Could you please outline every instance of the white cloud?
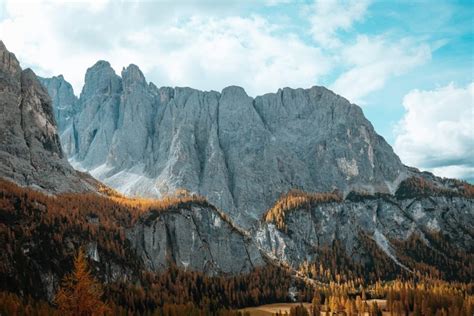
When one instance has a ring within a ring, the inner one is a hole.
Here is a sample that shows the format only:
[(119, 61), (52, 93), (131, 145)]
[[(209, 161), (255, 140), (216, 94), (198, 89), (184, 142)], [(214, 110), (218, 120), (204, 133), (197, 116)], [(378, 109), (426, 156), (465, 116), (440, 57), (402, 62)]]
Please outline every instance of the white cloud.
[(472, 183), (474, 182), (474, 167), (467, 165), (455, 165), (453, 166), (449, 166), (432, 168), (426, 169), (438, 176), (448, 178), (463, 179)]
[(360, 1), (354, 0), (316, 0), (309, 8), (309, 19), (311, 26), (310, 32), (313, 38), (327, 53), (332, 55), (344, 72), (330, 85), (331, 89), (352, 101), (360, 104), (364, 104), (364, 97), (372, 92), (382, 89), (389, 78), (402, 74), (427, 61), (431, 58), (431, 48), (425, 44), (421, 44), (406, 38), (394, 39), (384, 35), (370, 36), (355, 33), (357, 37), (346, 36), (341, 31), (350, 31), (355, 23), (363, 21), (371, 1), (367, 0)]
[(327, 48), (337, 48), (343, 45), (336, 33), (341, 30), (346, 31), (350, 30), (354, 23), (362, 20), (366, 12), (370, 2), (369, 0), (316, 0), (310, 9), (310, 14), (311, 34), (314, 40), (324, 47)]
[[(239, 85), (244, 87), (251, 96), (274, 91), (281, 87), (309, 87), (317, 84), (322, 77), (330, 74), (336, 64), (344, 71), (330, 87), (338, 93), (355, 102), (363, 103), (364, 96), (383, 87), (387, 78), (410, 70), (430, 58), (429, 46), (403, 40), (394, 41), (381, 37), (358, 36), (353, 44), (341, 43), (338, 38), (338, 30), (349, 30), (354, 22), (362, 19), (369, 1), (316, 1), (309, 16), (313, 34), (322, 46), (316, 46), (267, 18), (256, 15), (240, 17), (238, 5), (200, 4), (193, 0), (178, 4), (149, 1), (141, 2), (113, 2), (106, 0), (97, 1), (93, 0), (74, 2), (60, 0), (28, 2), (10, 0), (5, 2), (6, 18), (0, 22), (0, 36), (10, 50), (16, 53), (23, 65), (32, 67), (39, 75), (48, 76), (63, 74), (79, 94), (82, 86), (85, 70), (100, 59), (108, 60), (118, 72), (130, 63), (137, 64), (144, 72), (147, 78), (159, 86), (189, 86), (200, 89), (219, 90), (229, 85)], [(327, 46), (322, 45), (325, 41), (342, 46), (336, 48), (331, 44)]]
[(162, 56), (163, 60), (154, 71), (166, 73), (170, 80), (180, 85), (189, 85), (206, 89), (216, 89), (228, 85), (235, 84), (243, 86), (252, 95), (275, 91), (282, 86), (307, 87), (314, 85), (318, 78), (329, 71), (330, 62), (319, 50), (304, 43), (296, 35), (273, 35), (273, 26), (266, 20), (258, 16), (249, 18), (232, 17), (228, 18), (207, 20), (199, 18), (194, 18), (189, 22), (169, 30), (171, 38), (188, 44)]
[(399, 123), (395, 132), (397, 136), (395, 143), (395, 150), (405, 163), (433, 172), (442, 176), (469, 179), (474, 179), (474, 82), (463, 88), (457, 87), (453, 84), (430, 91), (413, 90), (404, 97), (403, 104), (406, 110), (405, 116)]
[(6, 2), (7, 18), (0, 22), (0, 36), (10, 50), (16, 53), (23, 65), (31, 66), (39, 75), (50, 76), (62, 73), (74, 86), (76, 93), (82, 87), (85, 70), (100, 59), (108, 60), (117, 71), (132, 62), (141, 67), (148, 79), (158, 85), (189, 86), (200, 89), (210, 89), (219, 90), (231, 84), (243, 86), (250, 95), (266, 93), (284, 86), (309, 87), (317, 83), (319, 77), (326, 74), (331, 66), (330, 58), (326, 58), (319, 49), (304, 42), (295, 34), (281, 32), (278, 26), (259, 16), (239, 17), (232, 10), (224, 12), (214, 8), (204, 9), (205, 13), (190, 8), (174, 7), (172, 3), (136, 2), (109, 3), (105, 0), (93, 6), (62, 1), (50, 2), (27, 2), (10, 1)]
[(382, 36), (372, 37), (362, 35), (357, 37), (356, 43), (343, 49), (341, 57), (341, 61), (351, 68), (338, 77), (331, 87), (336, 92), (344, 96), (353, 102), (364, 103), (363, 98), (370, 93), (378, 90), (384, 87), (386, 81), (391, 77), (401, 75), (426, 62), (431, 59), (431, 50), (429, 46), (425, 44), (418, 44), (412, 40), (406, 39), (395, 41)]
[(291, 2), (291, 0), (267, 0), (265, 1), (267, 6), (276, 6), (282, 4), (287, 4)]

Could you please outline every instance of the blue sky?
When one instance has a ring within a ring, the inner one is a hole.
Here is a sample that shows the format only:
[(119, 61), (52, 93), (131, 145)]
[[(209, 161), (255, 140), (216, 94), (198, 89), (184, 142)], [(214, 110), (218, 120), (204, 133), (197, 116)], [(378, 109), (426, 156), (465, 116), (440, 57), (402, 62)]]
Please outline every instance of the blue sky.
[(47, 76), (63, 74), (79, 95), (86, 69), (100, 59), (108, 60), (118, 73), (130, 63), (135, 63), (143, 70), (148, 80), (159, 86), (187, 86), (207, 90), (220, 90), (230, 84), (243, 86), (250, 96), (276, 91), (280, 87), (309, 87), (313, 85), (324, 85), (360, 106), (377, 131), (392, 145), (405, 163), (446, 176), (474, 180), (474, 107), (473, 103), (474, 45), (474, 6), (472, 1), (410, 1), (328, 0), (294, 1), (277, 0), (259, 1), (128, 1), (94, 0), (69, 2), (60, 0), (31, 2), (0, 0), (0, 37), (11, 51), (15, 52), (25, 67), (31, 67), (38, 75)]

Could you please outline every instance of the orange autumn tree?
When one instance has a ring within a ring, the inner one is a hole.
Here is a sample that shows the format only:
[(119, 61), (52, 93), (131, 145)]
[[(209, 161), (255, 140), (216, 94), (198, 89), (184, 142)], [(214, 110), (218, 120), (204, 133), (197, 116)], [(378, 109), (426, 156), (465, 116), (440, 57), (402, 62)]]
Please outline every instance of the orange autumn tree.
[(100, 300), (103, 293), (101, 284), (90, 274), (85, 254), (81, 247), (74, 261), (74, 271), (70, 274), (64, 277), (61, 287), (55, 297), (55, 302), (57, 305), (60, 312), (65, 315), (90, 316), (102, 315), (106, 314), (109, 310), (106, 304)]

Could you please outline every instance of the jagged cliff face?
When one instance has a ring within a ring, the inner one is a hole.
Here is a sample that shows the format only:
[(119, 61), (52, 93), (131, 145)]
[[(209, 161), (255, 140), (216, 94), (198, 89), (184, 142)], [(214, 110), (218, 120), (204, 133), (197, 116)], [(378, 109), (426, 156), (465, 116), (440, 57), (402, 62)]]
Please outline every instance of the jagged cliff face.
[(86, 176), (78, 173), (70, 166), (62, 151), (58, 135), (50, 97), (31, 69), (22, 70), (18, 61), (14, 55), (7, 50), (0, 40), (0, 169), (0, 176), (10, 179), (22, 185), (35, 186), (50, 191), (60, 192), (67, 191), (86, 191), (94, 189), (91, 185), (93, 181)]
[(38, 77), (38, 79), (47, 90), (51, 98), (54, 105), (53, 109), (54, 115), (56, 119), (58, 132), (62, 146), (63, 152), (68, 156), (75, 153), (75, 148), (69, 146), (74, 146), (75, 143), (73, 139), (68, 139), (68, 137), (73, 137), (72, 130), (72, 121), (76, 114), (80, 112), (78, 105), (78, 100), (74, 93), (72, 86), (66, 81), (62, 75), (61, 75), (50, 78), (44, 78)]
[(255, 267), (265, 264), (261, 254), (253, 240), (237, 229), (213, 208), (195, 205), (188, 208), (166, 213), (151, 212), (142, 218), (129, 232), (128, 236), (137, 252), (141, 257), (146, 267), (152, 271), (162, 271), (168, 267), (171, 261), (178, 267), (187, 270), (202, 271), (209, 275), (232, 275), (249, 272)]
[(41, 84), (46, 88), (53, 103), (61, 106), (54, 106), (53, 109), (54, 115), (56, 119), (58, 132), (61, 135), (71, 124), (75, 113), (79, 112), (77, 108), (77, 98), (74, 94), (72, 86), (66, 81), (62, 75), (61, 75), (50, 78), (45, 78), (37, 77)]
[(86, 170), (99, 179), (126, 194), (159, 197), (181, 188), (204, 195), (213, 203), (227, 212), (240, 223), (245, 224), (257, 218), (283, 193), (295, 187), (310, 192), (338, 190), (345, 192), (358, 188), (368, 192), (394, 192), (399, 182), (406, 177), (407, 171), (390, 147), (374, 130), (358, 106), (322, 87), (307, 89), (282, 89), (277, 92), (253, 98), (249, 97), (242, 88), (231, 86), (219, 93), (214, 91), (205, 92), (187, 88), (159, 88), (147, 82), (138, 67), (131, 65), (122, 71), (121, 77), (117, 76), (107, 62), (101, 61), (87, 70), (84, 87), (77, 105), (81, 110), (70, 124), (72, 136), (62, 137), (63, 147), (76, 149), (68, 153), (75, 166)]

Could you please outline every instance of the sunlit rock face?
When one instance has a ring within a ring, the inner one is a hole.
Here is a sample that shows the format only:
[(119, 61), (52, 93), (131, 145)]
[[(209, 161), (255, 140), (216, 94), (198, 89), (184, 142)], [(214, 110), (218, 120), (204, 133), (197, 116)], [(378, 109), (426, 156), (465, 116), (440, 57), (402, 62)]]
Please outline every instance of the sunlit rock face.
[[(129, 65), (119, 77), (107, 62), (101, 60), (87, 70), (84, 87), (76, 106), (79, 110), (71, 121), (63, 122), (71, 132), (62, 138), (63, 147), (70, 149), (67, 153), (75, 167), (86, 170), (99, 179), (126, 194), (159, 197), (181, 188), (201, 194), (228, 213), (238, 222), (245, 225), (254, 221), (283, 193), (296, 187), (308, 192), (339, 190), (343, 192), (358, 189), (368, 192), (393, 192), (399, 182), (406, 177), (406, 169), (383, 138), (377, 135), (360, 108), (323, 87), (313, 87), (309, 89), (281, 89), (277, 92), (252, 98), (240, 87), (233, 86), (225, 88), (222, 92), (196, 90), (189, 88), (159, 88), (147, 81), (137, 66)], [(54, 98), (56, 108), (62, 108), (61, 98)]]
[(50, 96), (31, 69), (22, 70), (19, 63), (14, 54), (9, 52), (0, 40), (0, 176), (23, 185), (31, 186), (51, 192), (62, 192), (69, 191), (80, 192), (94, 190), (87, 176), (78, 174), (69, 164), (63, 153), (59, 139)]

